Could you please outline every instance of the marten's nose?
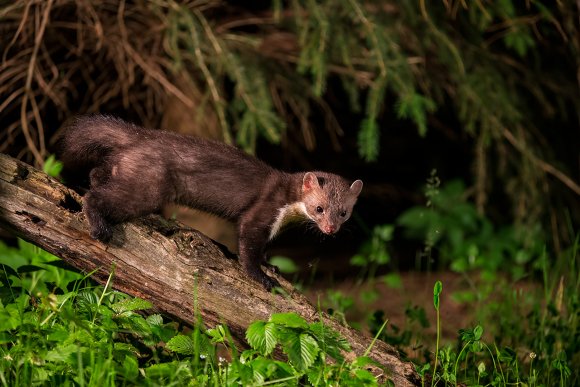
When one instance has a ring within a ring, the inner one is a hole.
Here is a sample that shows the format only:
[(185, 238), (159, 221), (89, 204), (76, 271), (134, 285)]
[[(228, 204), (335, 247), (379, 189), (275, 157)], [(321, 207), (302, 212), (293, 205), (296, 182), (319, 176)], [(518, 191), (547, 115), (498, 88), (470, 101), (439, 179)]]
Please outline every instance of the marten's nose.
[(327, 234), (333, 234), (337, 230), (336, 226), (332, 225), (327, 225), (323, 228), (323, 232), (325, 232)]

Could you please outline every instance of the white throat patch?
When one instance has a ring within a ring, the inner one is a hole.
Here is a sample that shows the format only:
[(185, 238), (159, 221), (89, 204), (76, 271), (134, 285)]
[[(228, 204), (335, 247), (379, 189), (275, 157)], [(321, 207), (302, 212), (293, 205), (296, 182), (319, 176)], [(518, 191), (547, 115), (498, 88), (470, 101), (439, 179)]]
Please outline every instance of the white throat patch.
[(269, 240), (273, 239), (281, 230), (284, 226), (290, 223), (301, 220), (307, 219), (311, 219), (306, 210), (305, 202), (293, 202), (295, 203), (288, 204), (278, 210), (278, 213), (271, 227), (269, 238)]

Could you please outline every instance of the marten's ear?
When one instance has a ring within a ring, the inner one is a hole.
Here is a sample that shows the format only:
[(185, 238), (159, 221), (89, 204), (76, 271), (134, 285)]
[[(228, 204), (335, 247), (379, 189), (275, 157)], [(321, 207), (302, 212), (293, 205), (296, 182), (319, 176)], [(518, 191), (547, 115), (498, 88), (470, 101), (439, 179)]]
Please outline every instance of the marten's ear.
[(320, 185), (319, 184), (318, 179), (315, 174), (311, 172), (308, 172), (304, 175), (302, 188), (303, 192), (307, 192), (312, 190), (315, 189), (320, 189)]
[(363, 186), (363, 182), (360, 180), (355, 180), (350, 187), (350, 191), (354, 196), (358, 196), (359, 195), (361, 191)]

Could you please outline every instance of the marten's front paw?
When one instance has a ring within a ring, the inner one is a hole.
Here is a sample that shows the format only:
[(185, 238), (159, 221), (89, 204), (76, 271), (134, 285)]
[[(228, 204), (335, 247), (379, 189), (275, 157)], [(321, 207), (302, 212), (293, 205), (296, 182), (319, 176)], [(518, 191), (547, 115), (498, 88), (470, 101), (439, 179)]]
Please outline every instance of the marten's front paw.
[(257, 271), (249, 272), (250, 277), (264, 286), (264, 287), (267, 291), (271, 291), (274, 287), (281, 287), (280, 283), (275, 279), (271, 277), (268, 276), (260, 270), (261, 271)]
[(90, 223), (90, 236), (94, 239), (104, 242), (108, 242), (112, 237), (112, 232), (111, 228), (109, 224), (103, 220), (99, 219), (101, 221)]
[(91, 229), (90, 234), (91, 238), (104, 242), (106, 242), (110, 240), (112, 236), (112, 231), (108, 228), (101, 228), (97, 229)]
[(261, 282), (267, 291), (271, 291), (274, 287), (281, 287), (280, 283), (275, 279), (271, 277), (265, 275), (262, 281)]
[(280, 274), (280, 270), (278, 266), (268, 263), (270, 262), (265, 261), (261, 264), (269, 270), (276, 274)]

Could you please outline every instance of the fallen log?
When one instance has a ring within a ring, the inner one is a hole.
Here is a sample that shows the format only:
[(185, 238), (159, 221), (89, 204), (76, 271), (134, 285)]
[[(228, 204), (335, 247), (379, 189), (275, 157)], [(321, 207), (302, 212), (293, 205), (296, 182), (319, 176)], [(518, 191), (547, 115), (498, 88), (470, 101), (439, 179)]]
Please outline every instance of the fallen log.
[[(113, 287), (122, 292), (150, 301), (159, 311), (192, 325), (196, 322), (196, 311), (201, 314), (203, 322), (209, 327), (225, 323), (238, 341), (243, 342), (246, 328), (254, 320), (267, 320), (272, 313), (295, 312), (311, 323), (320, 319), (348, 340), (355, 354), (362, 355), (371, 344), (372, 339), (351, 328), (342, 325), (313, 306), (283, 278), (277, 277), (287, 295), (268, 293), (263, 287), (246, 276), (241, 267), (225, 249), (195, 230), (154, 215), (136, 221), (115, 226), (113, 239), (107, 244), (91, 239), (82, 211), (82, 202), (78, 194), (42, 172), (6, 155), (0, 154), (0, 227), (38, 246), (63, 259), (66, 263), (83, 272), (94, 272), (92, 279), (104, 284), (114, 267)], [(412, 364), (401, 360), (393, 347), (377, 340), (368, 355), (384, 367), (387, 376), (397, 386), (419, 385), (420, 380)]]

